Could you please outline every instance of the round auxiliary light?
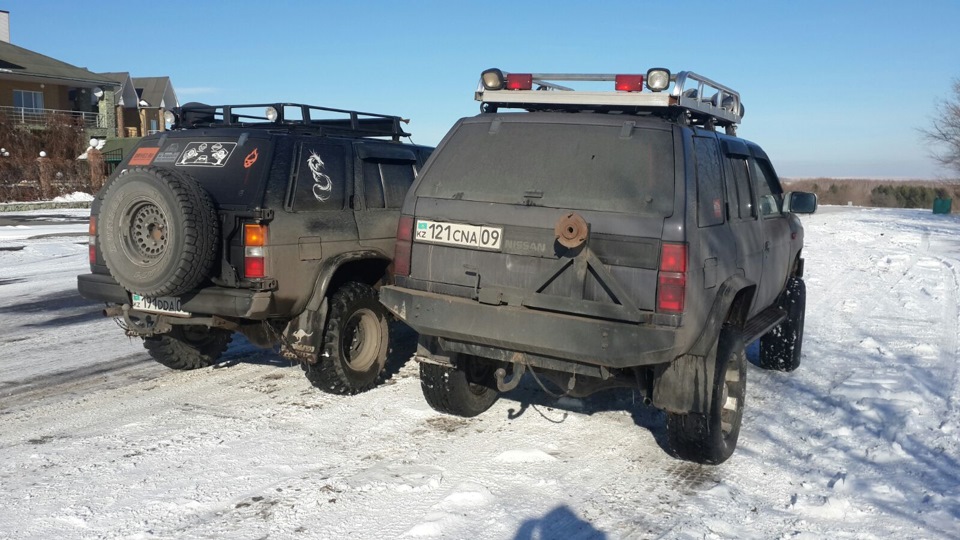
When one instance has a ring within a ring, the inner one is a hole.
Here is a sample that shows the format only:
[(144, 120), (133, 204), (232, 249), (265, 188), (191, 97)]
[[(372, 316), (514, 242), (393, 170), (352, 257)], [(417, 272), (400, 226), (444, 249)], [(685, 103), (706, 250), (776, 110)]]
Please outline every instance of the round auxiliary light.
[(482, 72), (481, 78), (482, 84), (485, 90), (502, 90), (505, 84), (505, 78), (502, 71), (499, 69), (494, 68), (492, 69), (488, 69)]
[(670, 83), (670, 70), (663, 68), (653, 68), (648, 71), (646, 77), (646, 84), (647, 88), (654, 92), (659, 92), (666, 89)]
[(47, 156), (47, 153), (44, 151), (40, 151), (39, 153), (39, 157), (43, 158)]
[(277, 121), (278, 115), (278, 110), (274, 107), (270, 106), (265, 109), (265, 114), (268, 121), (273, 122)]
[(171, 111), (165, 111), (163, 115), (164, 116), (164, 120), (166, 124), (172, 125), (176, 124), (176, 115)]

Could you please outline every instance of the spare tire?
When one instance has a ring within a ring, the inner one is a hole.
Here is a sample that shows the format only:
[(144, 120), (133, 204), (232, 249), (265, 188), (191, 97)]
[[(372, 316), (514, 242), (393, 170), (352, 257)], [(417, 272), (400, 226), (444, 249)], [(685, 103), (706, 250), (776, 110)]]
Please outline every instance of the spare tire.
[(127, 290), (148, 297), (175, 296), (196, 288), (208, 277), (216, 257), (220, 234), (216, 210), (208, 194), (195, 180), (180, 172), (150, 167), (133, 167), (110, 184), (104, 196), (98, 223), (100, 247), (107, 266), (114, 278)]

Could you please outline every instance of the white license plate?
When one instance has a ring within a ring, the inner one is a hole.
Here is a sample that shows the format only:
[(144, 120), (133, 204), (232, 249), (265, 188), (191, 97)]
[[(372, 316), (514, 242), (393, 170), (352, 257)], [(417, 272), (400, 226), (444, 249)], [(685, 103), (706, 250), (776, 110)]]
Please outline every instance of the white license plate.
[(181, 310), (181, 299), (177, 297), (169, 297), (147, 298), (137, 294), (132, 294), (132, 306), (134, 310), (156, 313), (187, 317), (192, 314)]
[(496, 227), (482, 226), (424, 220), (417, 220), (415, 231), (416, 241), (420, 242), (441, 244), (500, 251), (502, 242), (502, 228)]

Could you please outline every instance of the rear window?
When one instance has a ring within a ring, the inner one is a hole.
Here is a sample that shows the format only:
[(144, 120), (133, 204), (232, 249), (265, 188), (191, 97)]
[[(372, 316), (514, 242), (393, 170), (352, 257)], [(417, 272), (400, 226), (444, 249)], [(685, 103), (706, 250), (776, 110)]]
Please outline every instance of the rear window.
[[(206, 189), (218, 205), (257, 205), (263, 196), (263, 180), (269, 173), (274, 145), (267, 139), (239, 137), (229, 134), (221, 136), (196, 136), (190, 132), (183, 132), (183, 136), (161, 138), (157, 141), (147, 140), (131, 154), (127, 166), (149, 166), (169, 168), (190, 176)], [(161, 146), (155, 146), (158, 142), (162, 142)]]
[(673, 206), (674, 163), (672, 133), (665, 130), (570, 124), (501, 122), (503, 123), (463, 124), (440, 152), (433, 156), (434, 161), (424, 176), (418, 195), (426, 197), (576, 209), (669, 216)]

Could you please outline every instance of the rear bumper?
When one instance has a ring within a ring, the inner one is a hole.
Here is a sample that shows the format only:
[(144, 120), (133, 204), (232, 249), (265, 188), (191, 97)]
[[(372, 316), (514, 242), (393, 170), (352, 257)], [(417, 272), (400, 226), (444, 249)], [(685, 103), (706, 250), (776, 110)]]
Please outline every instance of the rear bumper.
[(473, 300), (386, 285), (380, 292), (380, 300), (389, 310), (422, 335), (522, 352), (612, 368), (624, 368), (668, 362), (680, 355), (675, 349), (677, 328), (599, 320), (519, 307), (483, 305)]
[[(272, 293), (220, 287), (209, 287), (198, 291), (191, 292), (181, 296), (181, 305), (183, 310), (195, 314), (214, 315), (253, 319), (264, 319), (269, 315), (272, 302)], [(129, 304), (131, 300), (128, 292), (109, 275), (93, 274), (83, 274), (78, 276), (78, 290), (81, 296), (93, 300), (118, 304)]]

